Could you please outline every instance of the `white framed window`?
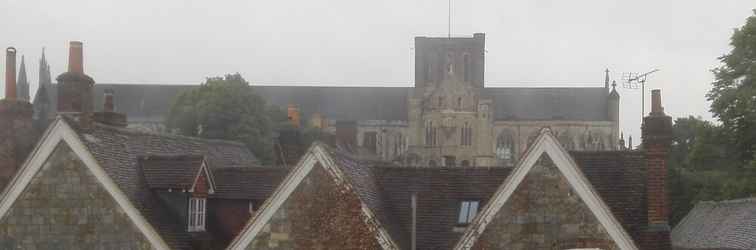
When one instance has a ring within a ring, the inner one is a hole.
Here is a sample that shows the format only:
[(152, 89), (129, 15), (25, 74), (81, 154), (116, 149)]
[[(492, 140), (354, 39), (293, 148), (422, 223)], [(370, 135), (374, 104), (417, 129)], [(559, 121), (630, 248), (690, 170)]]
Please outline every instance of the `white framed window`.
[(197, 232), (205, 230), (206, 206), (206, 198), (198, 198), (192, 197), (189, 199), (188, 224), (188, 232)]
[(475, 217), (477, 214), (480, 202), (476, 200), (467, 200), (460, 203), (460, 207), (458, 219), (458, 224), (462, 225), (466, 225), (472, 222)]

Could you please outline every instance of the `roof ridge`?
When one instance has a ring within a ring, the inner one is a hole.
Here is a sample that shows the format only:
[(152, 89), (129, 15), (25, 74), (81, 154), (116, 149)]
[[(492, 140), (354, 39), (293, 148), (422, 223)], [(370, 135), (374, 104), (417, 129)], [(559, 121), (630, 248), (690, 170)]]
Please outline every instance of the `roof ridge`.
[(744, 203), (750, 203), (748, 202), (756, 203), (756, 197), (746, 197), (748, 198), (743, 198), (727, 200), (717, 201), (708, 200), (704, 201), (700, 201), (697, 203), (710, 204), (725, 204)]
[(210, 143), (228, 144), (238, 146), (246, 147), (245, 144), (237, 141), (221, 139), (213, 139), (182, 135), (156, 132), (144, 131), (127, 128), (118, 127), (105, 124), (97, 122), (93, 122), (94, 125), (105, 129), (113, 130), (118, 132), (125, 133), (133, 135), (145, 135), (162, 137), (180, 139), (199, 141)]

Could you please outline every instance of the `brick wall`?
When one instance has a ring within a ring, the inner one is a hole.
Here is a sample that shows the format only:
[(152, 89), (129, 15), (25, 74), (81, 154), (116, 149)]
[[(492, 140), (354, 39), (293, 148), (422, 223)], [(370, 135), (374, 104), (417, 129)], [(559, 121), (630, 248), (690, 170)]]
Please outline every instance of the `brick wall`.
[(0, 249), (150, 249), (150, 244), (113, 199), (65, 143), (60, 143), (42, 168), (8, 211), (0, 220)]
[(545, 154), (530, 172), (486, 228), (475, 245), (473, 249), (555, 249), (586, 248), (619, 249), (593, 214), (569, 184), (566, 179)]
[(315, 166), (309, 174), (294, 191), (256, 238), (252, 242), (246, 249), (379, 249), (380, 246), (375, 238), (375, 232), (371, 232), (365, 223), (361, 210), (361, 205), (356, 194), (337, 183), (321, 166)]

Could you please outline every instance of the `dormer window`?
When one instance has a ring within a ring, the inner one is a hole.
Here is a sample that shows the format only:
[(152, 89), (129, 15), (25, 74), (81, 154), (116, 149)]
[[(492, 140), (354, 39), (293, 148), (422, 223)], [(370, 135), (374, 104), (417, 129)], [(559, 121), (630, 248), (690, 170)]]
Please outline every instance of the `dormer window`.
[(476, 200), (465, 200), (467, 201), (462, 201), (460, 204), (460, 208), (459, 212), (458, 221), (457, 221), (459, 225), (467, 225), (471, 223), (477, 214), (480, 202)]
[(188, 223), (188, 232), (198, 232), (205, 231), (206, 206), (206, 198), (191, 197), (189, 200)]

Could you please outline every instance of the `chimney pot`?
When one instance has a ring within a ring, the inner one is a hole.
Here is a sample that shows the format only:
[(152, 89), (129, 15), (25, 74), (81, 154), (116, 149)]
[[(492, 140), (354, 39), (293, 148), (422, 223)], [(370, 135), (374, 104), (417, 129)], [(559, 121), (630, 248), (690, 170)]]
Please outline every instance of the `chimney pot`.
[(291, 123), (295, 128), (299, 128), (300, 126), (300, 114), (298, 108), (295, 104), (289, 104), (287, 110), (287, 114), (288, 118)]
[(109, 90), (105, 90), (104, 95), (104, 111), (107, 112), (114, 112), (114, 99), (113, 92), (115, 92), (111, 89), (107, 89)]
[(5, 77), (6, 75), (5, 84), (6, 82), (5, 91), (5, 100), (16, 100), (17, 95), (16, 84), (16, 49), (13, 47), (8, 47), (6, 50), (6, 72)]
[(77, 73), (84, 74), (83, 63), (83, 43), (79, 41), (71, 41), (69, 49), (69, 58), (68, 71), (73, 73)]
[(651, 91), (651, 114), (664, 114), (664, 112), (663, 108), (661, 104), (661, 93), (659, 89), (655, 89)]

